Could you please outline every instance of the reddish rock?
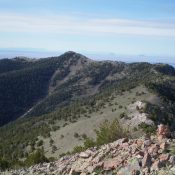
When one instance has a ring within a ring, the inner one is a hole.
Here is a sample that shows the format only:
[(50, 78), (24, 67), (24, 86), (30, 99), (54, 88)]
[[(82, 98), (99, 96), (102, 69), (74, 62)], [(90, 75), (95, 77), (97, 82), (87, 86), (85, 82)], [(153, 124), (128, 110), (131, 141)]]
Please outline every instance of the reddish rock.
[(170, 136), (171, 134), (169, 129), (168, 126), (166, 126), (162, 124), (160, 124), (159, 126), (158, 124), (157, 134), (158, 140), (161, 141), (165, 138), (171, 137)]
[(123, 149), (128, 150), (129, 149), (129, 145), (126, 141), (126, 143), (123, 143), (122, 146)]
[(162, 163), (158, 160), (154, 162), (151, 168), (151, 170), (155, 170), (155, 171), (159, 170), (162, 166)]
[(143, 158), (142, 161), (142, 166), (143, 168), (147, 167), (151, 167), (152, 161), (151, 162), (151, 157), (149, 153), (145, 153)]
[[(15, 171), (14, 174), (31, 174), (64, 174), (68, 175), (68, 174), (72, 175), (79, 174), (85, 175), (86, 174), (96, 174), (95, 170), (99, 169), (103, 171), (109, 171), (109, 173), (116, 173), (116, 170), (119, 169), (118, 175), (124, 175), (128, 174), (133, 175), (142, 174), (147, 175), (154, 174), (155, 171), (158, 170), (158, 174), (160, 169), (168, 165), (171, 167), (175, 166), (175, 156), (168, 154), (163, 154), (167, 146), (173, 144), (173, 140), (164, 139), (160, 142), (156, 141), (158, 140), (154, 137), (147, 139), (130, 139), (128, 142), (127, 139), (120, 139), (112, 143), (104, 145), (98, 148), (94, 149), (90, 149), (85, 151), (81, 153), (78, 153), (72, 156), (66, 156), (52, 163), (46, 163), (35, 165), (25, 170), (23, 169)], [(158, 130), (158, 136), (161, 136), (163, 138), (168, 135), (165, 133), (168, 133), (166, 127), (161, 126)]]
[(138, 151), (138, 145), (135, 143), (130, 146), (131, 150), (131, 153), (133, 154), (137, 153), (135, 152)]
[(104, 162), (103, 166), (104, 170), (110, 170), (115, 169), (120, 165), (121, 161), (122, 160), (114, 159), (110, 159), (105, 161)]
[(163, 152), (162, 148), (161, 150), (160, 148), (158, 151), (158, 154), (162, 154)]
[(169, 159), (170, 155), (168, 154), (164, 154), (160, 155), (159, 159), (162, 164), (163, 162), (163, 164), (167, 162)]
[(138, 139), (136, 143), (138, 146), (139, 147), (141, 147), (143, 144), (143, 140), (139, 139)]
[(144, 168), (142, 171), (144, 175), (150, 175), (150, 173), (148, 172), (150, 172), (148, 168)]
[(160, 149), (165, 150), (167, 147), (167, 143), (166, 142), (162, 142), (160, 145)]
[(148, 148), (148, 150), (149, 154), (153, 155), (157, 155), (157, 154), (159, 150), (159, 149), (158, 145), (154, 144), (152, 145)]
[(136, 140), (130, 140), (128, 141), (129, 145), (130, 145), (136, 142), (134, 141)]
[(99, 162), (99, 163), (94, 165), (96, 169), (97, 168), (103, 167), (104, 162)]

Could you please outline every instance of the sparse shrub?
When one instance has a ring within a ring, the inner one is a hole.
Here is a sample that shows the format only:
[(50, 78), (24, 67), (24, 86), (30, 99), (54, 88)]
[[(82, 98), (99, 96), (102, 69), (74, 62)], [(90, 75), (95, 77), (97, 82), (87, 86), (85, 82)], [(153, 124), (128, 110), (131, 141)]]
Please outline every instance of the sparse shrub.
[(45, 138), (51, 137), (50, 136), (50, 132), (46, 131), (47, 132), (43, 132), (41, 135)]
[(27, 166), (31, 166), (32, 165), (41, 163), (48, 162), (48, 160), (45, 156), (43, 150), (40, 149), (35, 152), (29, 155), (25, 161), (25, 163)]
[(115, 112), (116, 110), (116, 108), (114, 108), (113, 107), (112, 112)]
[(74, 133), (74, 137), (77, 138), (79, 137), (79, 134), (78, 133)]
[(61, 135), (60, 137), (61, 139), (64, 138), (64, 135)]
[(139, 128), (135, 127), (133, 129), (135, 132), (139, 130), (137, 129)]
[(49, 143), (51, 144), (49, 145), (53, 145), (54, 141), (53, 139), (50, 139)]
[(56, 153), (54, 152), (58, 149), (57, 148), (54, 144), (52, 147), (52, 153)]
[(122, 127), (117, 119), (116, 119), (111, 123), (107, 120), (100, 125), (99, 130), (95, 130), (97, 136), (96, 140), (96, 144), (99, 145), (101, 145), (112, 142), (116, 140), (122, 138), (130, 136), (128, 135), (128, 131), (127, 131)]
[(47, 122), (51, 125), (54, 125), (55, 123), (55, 121), (54, 120), (50, 120)]
[(141, 96), (142, 94), (140, 92), (136, 92), (136, 96)]
[(82, 146), (78, 146), (74, 147), (74, 148), (72, 152), (74, 155), (74, 153), (78, 153), (84, 151), (86, 149)]
[(109, 103), (108, 106), (113, 106), (113, 104), (111, 103)]
[(143, 122), (140, 124), (139, 123), (139, 128), (141, 128), (145, 133), (150, 134), (154, 134), (156, 131), (156, 126), (152, 125), (149, 125)]
[(48, 158), (49, 162), (53, 162), (57, 160), (56, 159), (55, 157), (50, 157)]
[(85, 139), (87, 139), (87, 135), (84, 133), (83, 135), (82, 133), (82, 138)]
[(95, 141), (91, 138), (86, 138), (84, 142), (84, 147), (85, 149), (96, 146), (96, 145)]
[(39, 147), (43, 145), (43, 140), (41, 140), (37, 142), (37, 147)]
[(55, 131), (60, 129), (60, 126), (52, 126), (52, 130)]
[(125, 118), (127, 116), (125, 112), (122, 112), (119, 117), (121, 118), (119, 119)]
[(3, 159), (0, 159), (0, 170), (4, 171), (5, 170), (9, 168), (10, 167), (10, 163), (7, 161)]
[(63, 126), (64, 127), (68, 125), (68, 123), (64, 123)]
[(124, 107), (121, 105), (119, 105), (119, 109), (122, 109)]
[(91, 138), (86, 138), (84, 142), (84, 146), (78, 146), (74, 147), (73, 151), (71, 152), (74, 153), (81, 152), (91, 147), (99, 146), (105, 144), (109, 143), (121, 138), (128, 138), (129, 136), (129, 132), (123, 128), (120, 124), (116, 118), (113, 122), (109, 122), (108, 120), (105, 120), (100, 126), (98, 130), (95, 130), (96, 134), (96, 140), (95, 140)]

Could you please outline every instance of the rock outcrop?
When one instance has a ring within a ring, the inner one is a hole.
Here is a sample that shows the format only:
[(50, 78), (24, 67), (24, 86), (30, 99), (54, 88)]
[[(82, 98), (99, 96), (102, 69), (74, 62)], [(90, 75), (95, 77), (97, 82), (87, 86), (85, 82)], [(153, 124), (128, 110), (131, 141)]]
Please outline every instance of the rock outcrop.
[(158, 127), (157, 132), (157, 136), (159, 141), (163, 141), (161, 140), (167, 138), (171, 136), (171, 133), (168, 127), (169, 126), (166, 126), (162, 124), (161, 123)]
[(87, 150), (83, 152), (68, 156), (64, 156), (57, 161), (50, 163), (46, 163), (35, 165), (29, 168), (25, 168), (18, 170), (14, 170), (8, 173), (12, 175), (28, 175), (32, 174), (45, 175), (93, 175), (97, 174), (106, 175), (113, 175), (111, 174), (120, 175), (150, 175), (156, 173), (161, 175), (161, 172), (165, 174), (175, 174), (175, 156), (171, 154), (166, 149), (172, 144), (174, 140), (167, 138), (169, 131), (167, 127), (163, 125), (159, 125), (157, 132), (157, 136), (154, 136), (149, 139), (148, 138), (130, 139), (129, 140), (124, 138), (108, 144), (104, 145), (99, 148), (95, 147)]

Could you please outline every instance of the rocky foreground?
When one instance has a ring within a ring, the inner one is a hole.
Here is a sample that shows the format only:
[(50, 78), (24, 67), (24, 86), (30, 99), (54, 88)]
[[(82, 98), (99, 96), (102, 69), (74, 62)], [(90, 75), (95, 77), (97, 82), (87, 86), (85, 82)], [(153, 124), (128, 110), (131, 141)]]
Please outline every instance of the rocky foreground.
[(41, 175), (89, 175), (87, 174), (94, 175), (98, 174), (105, 175), (154, 175), (171, 175), (175, 174), (175, 155), (171, 154), (168, 148), (172, 147), (175, 140), (167, 138), (169, 134), (168, 128), (162, 125), (160, 125), (157, 132), (157, 136), (149, 138), (129, 139), (131, 140), (125, 139), (127, 138), (120, 139), (112, 143), (104, 145), (99, 148), (92, 148), (80, 153), (71, 156), (67, 156), (63, 157), (57, 161), (50, 163), (39, 164), (29, 168), (25, 168), (18, 170), (14, 170), (5, 174), (14, 175), (32, 175), (36, 174)]

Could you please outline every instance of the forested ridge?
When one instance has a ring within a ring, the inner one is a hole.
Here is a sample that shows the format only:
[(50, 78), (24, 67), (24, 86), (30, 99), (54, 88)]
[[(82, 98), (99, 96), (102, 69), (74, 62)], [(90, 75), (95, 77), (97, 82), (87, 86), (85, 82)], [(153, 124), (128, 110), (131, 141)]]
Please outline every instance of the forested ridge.
[[(0, 89), (0, 126), (0, 157), (12, 164), (20, 164), (19, 159), (26, 158), (37, 149), (43, 149), (42, 141), (40, 141), (38, 136), (45, 138), (49, 138), (51, 132), (54, 132), (67, 125), (71, 125), (71, 123), (75, 123), (81, 118), (90, 118), (92, 113), (99, 112), (103, 109), (113, 105), (114, 93), (117, 97), (127, 92), (130, 93), (135, 88), (141, 86), (148, 88), (150, 92), (155, 94), (162, 99), (162, 108), (148, 104), (146, 110), (151, 115), (154, 122), (168, 124), (173, 128), (173, 124), (175, 112), (175, 69), (171, 66), (164, 64), (136, 63), (129, 64), (115, 61), (93, 61), (80, 54), (73, 52), (68, 52), (60, 56), (41, 59), (26, 59), (20, 58), (0, 60)], [(146, 128), (147, 126), (143, 125), (148, 131), (153, 131), (154, 128)], [(119, 105), (118, 108), (126, 108), (125, 106)], [(127, 117), (124, 113), (119, 117)], [(64, 119), (64, 124), (58, 123)], [(24, 118), (19, 118), (25, 114)], [(159, 116), (155, 114), (164, 114)], [(25, 113), (30, 109), (29, 113)], [(76, 133), (74, 137), (78, 137)], [(136, 96), (140, 95), (138, 92)], [(112, 110), (115, 111), (114, 107)]]

